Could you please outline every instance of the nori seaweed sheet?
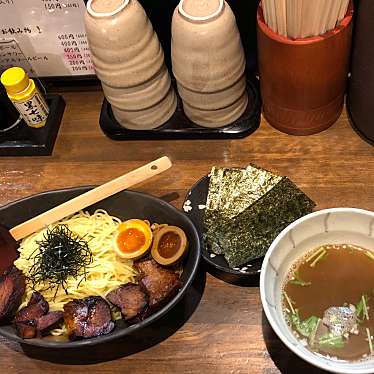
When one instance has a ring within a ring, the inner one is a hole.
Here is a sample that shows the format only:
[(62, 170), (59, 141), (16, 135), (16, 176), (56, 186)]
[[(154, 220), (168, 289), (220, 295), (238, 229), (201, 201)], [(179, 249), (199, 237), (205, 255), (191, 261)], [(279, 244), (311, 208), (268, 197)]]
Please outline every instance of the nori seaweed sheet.
[(213, 167), (209, 175), (209, 186), (207, 199), (206, 204), (206, 209), (213, 210), (215, 211), (218, 210), (220, 196), (223, 182), (222, 181), (224, 174), (225, 169), (221, 168)]
[(209, 184), (209, 190), (206, 205), (207, 211), (219, 211), (228, 218), (233, 218), (246, 209), (278, 183), (283, 178), (254, 165), (250, 165), (246, 168), (219, 168), (213, 167), (211, 173)]
[[(240, 168), (219, 168), (213, 167), (210, 175), (209, 190), (204, 217), (204, 222), (206, 230), (205, 236), (209, 237), (222, 227), (222, 221), (234, 218), (250, 206), (267, 192), (283, 178), (254, 165), (249, 165), (246, 169)], [(210, 250), (217, 254), (222, 254), (221, 248), (211, 243)]]
[(209, 228), (205, 237), (207, 246), (224, 255), (230, 267), (233, 268), (246, 264), (250, 261), (263, 256), (274, 239), (286, 226), (302, 216), (311, 212), (316, 204), (310, 199), (291, 181), (284, 176), (279, 182), (264, 195), (240, 214), (230, 220), (219, 218), (215, 230)]

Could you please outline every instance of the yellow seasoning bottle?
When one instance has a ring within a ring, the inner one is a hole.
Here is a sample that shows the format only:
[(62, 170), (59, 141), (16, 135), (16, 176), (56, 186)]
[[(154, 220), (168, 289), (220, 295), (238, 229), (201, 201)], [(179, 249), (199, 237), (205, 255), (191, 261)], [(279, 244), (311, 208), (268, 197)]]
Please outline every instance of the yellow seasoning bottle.
[(34, 81), (30, 79), (24, 70), (19, 67), (13, 67), (6, 70), (1, 76), (1, 82), (4, 86), (7, 92), (9, 98), (22, 116), (27, 125), (34, 128), (39, 128), (45, 126), (49, 111), (48, 105), (36, 86)]

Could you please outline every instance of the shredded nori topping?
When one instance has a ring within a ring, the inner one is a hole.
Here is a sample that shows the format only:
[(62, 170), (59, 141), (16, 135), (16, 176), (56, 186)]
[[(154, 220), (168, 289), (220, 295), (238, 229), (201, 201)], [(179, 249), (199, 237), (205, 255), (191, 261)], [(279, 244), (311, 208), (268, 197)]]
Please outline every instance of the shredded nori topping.
[[(238, 179), (232, 178), (231, 193), (234, 197), (222, 198), (222, 191), (227, 187), (217, 187), (216, 183), (219, 183), (219, 178), (212, 182), (213, 195), (209, 196), (209, 191), (204, 219), (205, 229), (205, 243), (208, 249), (217, 254), (223, 254), (231, 268), (243, 265), (264, 255), (273, 240), (287, 225), (313, 210), (315, 203), (311, 200), (291, 181), (285, 177), (279, 177), (267, 171), (251, 165), (251, 173), (246, 173), (247, 181), (240, 180), (239, 185), (246, 187), (237, 187)], [(216, 200), (214, 204), (215, 209), (209, 209), (213, 205), (208, 203), (212, 198), (216, 199), (221, 193), (221, 201), (231, 201), (231, 206), (222, 205)], [(239, 188), (244, 195), (248, 195), (248, 198), (241, 197), (237, 199)], [(224, 193), (230, 195), (230, 188)], [(242, 208), (244, 200), (246, 207)], [(215, 176), (219, 173), (215, 170)]]
[(43, 237), (43, 240), (37, 242), (38, 247), (30, 257), (29, 259), (33, 258), (33, 264), (29, 272), (28, 277), (31, 282), (33, 289), (39, 284), (48, 284), (47, 289), (55, 289), (55, 296), (61, 286), (68, 295), (67, 288), (68, 278), (72, 277), (76, 279), (81, 278), (81, 281), (86, 278), (87, 268), (93, 261), (92, 254), (87, 242), (73, 233), (66, 225), (57, 225), (51, 230), (47, 230)]

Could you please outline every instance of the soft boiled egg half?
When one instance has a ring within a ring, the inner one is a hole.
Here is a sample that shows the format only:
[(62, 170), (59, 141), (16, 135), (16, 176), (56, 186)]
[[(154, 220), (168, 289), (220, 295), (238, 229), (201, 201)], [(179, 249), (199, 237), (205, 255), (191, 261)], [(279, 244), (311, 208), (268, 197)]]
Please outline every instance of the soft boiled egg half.
[(153, 236), (152, 231), (148, 223), (142, 220), (138, 219), (130, 219), (120, 224), (115, 235), (113, 239), (113, 247), (119, 256), (123, 258), (130, 259), (137, 259), (145, 255), (146, 252), (150, 249), (152, 242)]

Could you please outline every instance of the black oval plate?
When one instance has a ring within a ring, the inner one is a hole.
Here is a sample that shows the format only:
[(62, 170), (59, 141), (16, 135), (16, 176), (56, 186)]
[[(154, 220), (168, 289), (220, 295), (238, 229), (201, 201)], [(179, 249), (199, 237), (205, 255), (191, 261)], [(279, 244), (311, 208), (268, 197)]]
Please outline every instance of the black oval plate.
[[(142, 328), (157, 320), (165, 314), (180, 301), (190, 286), (196, 274), (201, 253), (199, 237), (195, 227), (185, 214), (161, 199), (145, 194), (126, 190), (110, 197), (84, 210), (92, 212), (97, 209), (105, 209), (112, 215), (119, 217), (123, 220), (133, 218), (147, 219), (152, 222), (165, 223), (181, 227), (185, 232), (189, 241), (189, 251), (184, 263), (183, 272), (181, 276), (183, 286), (176, 296), (163, 308), (140, 323), (127, 327), (123, 321), (116, 322), (116, 326), (112, 333), (94, 338), (70, 342), (68, 341), (62, 342), (50, 340), (49, 338), (35, 339), (22, 339), (16, 335), (14, 327), (10, 325), (0, 326), (0, 334), (12, 340), (22, 343), (36, 346), (54, 348), (74, 348), (93, 345), (109, 341), (126, 335)], [(60, 204), (93, 188), (94, 187), (79, 187), (45, 192), (16, 201), (0, 208), (0, 223), (10, 228)]]
[(199, 234), (202, 250), (202, 256), (206, 263), (214, 269), (214, 275), (227, 282), (234, 283), (245, 281), (252, 279), (260, 273), (263, 260), (263, 257), (250, 262), (247, 264), (242, 266), (236, 270), (230, 268), (222, 255), (215, 255), (209, 252), (205, 247), (203, 237), (206, 230), (205, 229), (203, 221), (203, 216), (208, 193), (209, 183), (209, 176), (203, 176), (191, 189), (187, 195), (184, 202), (183, 207), (184, 212), (191, 220), (194, 224)]

